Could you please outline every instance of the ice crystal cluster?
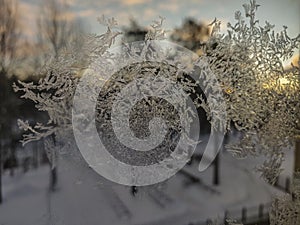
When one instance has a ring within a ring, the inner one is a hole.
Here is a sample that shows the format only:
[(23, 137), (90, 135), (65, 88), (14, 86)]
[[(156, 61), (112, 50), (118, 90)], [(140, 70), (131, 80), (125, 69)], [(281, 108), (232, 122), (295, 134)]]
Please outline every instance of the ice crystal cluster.
[(291, 58), (296, 51), (299, 50), (300, 39), (300, 35), (294, 38), (288, 37), (287, 28), (285, 25), (282, 31), (277, 34), (274, 30), (275, 26), (268, 22), (261, 26), (255, 16), (257, 10), (259, 6), (254, 0), (248, 4), (243, 4), (244, 12), (236, 11), (235, 16), (236, 23), (232, 24), (228, 23), (227, 33), (223, 34), (220, 33), (220, 22), (216, 21), (213, 26), (213, 30), (206, 49), (206, 53), (210, 63), (211, 68), (218, 78), (223, 88), (227, 107), (227, 115), (228, 123), (232, 122), (237, 129), (242, 132), (243, 136), (239, 143), (231, 144), (226, 147), (238, 157), (244, 157), (248, 155), (264, 155), (267, 159), (258, 169), (262, 175), (268, 182), (273, 183), (280, 172), (280, 168), (281, 164), (284, 159), (284, 152), (286, 148), (292, 145), (295, 137), (300, 131), (300, 100), (299, 65), (292, 65), (288, 70), (283, 66), (283, 62)]
[[(27, 121), (18, 120), (19, 127), (25, 131), (22, 142), (24, 145), (29, 142), (38, 140), (52, 136), (61, 141), (64, 145), (73, 141), (72, 132), (72, 120), (71, 116), (73, 97), (82, 72), (92, 60), (96, 56), (105, 52), (113, 43), (115, 39), (121, 32), (114, 30), (116, 23), (114, 19), (99, 18), (99, 22), (108, 27), (107, 33), (100, 35), (94, 35), (92, 34), (87, 37), (82, 37), (86, 44), (83, 46), (72, 45), (71, 42), (68, 49), (61, 49), (57, 57), (50, 57), (46, 64), (38, 71), (36, 75), (41, 77), (38, 83), (27, 83), (20, 81), (13, 86), (15, 91), (23, 93), (22, 97), (34, 101), (36, 108), (41, 111), (46, 111), (49, 118), (46, 124), (37, 123), (32, 125)], [(55, 158), (57, 148), (54, 147), (53, 141), (46, 141), (46, 149), (51, 149), (52, 144), (52, 151), (47, 152), (50, 160)]]
[[(293, 65), (288, 70), (284, 68), (283, 62), (291, 58), (294, 53), (299, 47), (300, 35), (294, 38), (288, 36), (286, 27), (279, 33), (274, 32), (274, 26), (268, 22), (261, 26), (255, 16), (258, 6), (254, 0), (244, 6), (244, 13), (239, 11), (235, 13), (236, 24), (228, 24), (227, 34), (220, 33), (220, 23), (217, 19), (212, 25), (212, 34), (205, 47), (201, 60), (195, 60), (196, 64), (206, 62), (217, 79), (206, 77), (206, 73), (199, 73), (200, 80), (221, 85), (226, 106), (227, 117), (223, 116), (218, 120), (212, 120), (213, 127), (217, 128), (226, 125), (225, 129), (229, 129), (232, 123), (244, 135), (239, 142), (226, 146), (232, 153), (239, 157), (244, 157), (248, 155), (266, 155), (266, 160), (258, 169), (269, 183), (273, 183), (280, 172), (280, 167), (284, 157), (284, 151), (299, 133), (300, 98), (299, 91), (299, 65)], [(61, 52), (58, 57), (50, 59), (40, 72), (43, 76), (38, 83), (25, 83), (20, 81), (14, 85), (15, 91), (24, 92), (22, 97), (33, 100), (36, 104), (37, 109), (48, 112), (49, 120), (47, 124), (40, 124), (32, 125), (25, 121), (19, 121), (20, 127), (29, 133), (24, 134), (23, 144), (55, 134), (58, 139), (66, 140), (65, 136), (72, 137), (72, 107), (74, 94), (82, 73), (96, 57), (103, 55), (109, 60), (110, 55), (109, 51), (115, 40), (121, 33), (114, 19), (108, 19), (103, 17), (98, 20), (107, 27), (107, 32), (101, 35), (92, 35), (85, 37), (84, 46), (74, 46)], [(216, 100), (212, 96), (206, 98), (196, 91), (197, 84), (183, 73), (179, 74), (172, 70), (179, 65), (145, 63), (136, 67), (132, 66), (123, 69), (114, 80), (106, 91), (101, 93), (99, 99), (97, 120), (104, 128), (106, 119), (110, 117), (109, 109), (112, 103), (114, 92), (120, 89), (132, 79), (125, 71), (136, 76), (141, 71), (146, 74), (164, 73), (175, 82), (179, 82), (193, 99), (196, 107), (202, 107), (207, 113), (208, 120), (212, 119), (214, 113), (210, 104)], [(144, 128), (149, 121), (148, 117), (159, 115), (163, 117), (169, 117), (172, 130), (169, 134), (181, 132), (177, 117), (167, 113), (173, 111), (167, 103), (151, 97), (136, 105), (132, 113), (132, 118), (139, 118), (139, 122), (131, 121), (132, 129), (136, 135), (142, 138), (149, 135), (149, 130)], [(162, 19), (154, 23), (145, 37), (146, 41), (164, 39), (165, 33), (162, 27)], [(151, 47), (146, 50), (131, 48), (130, 44), (124, 43), (124, 48), (128, 48), (127, 52), (145, 57), (151, 53)], [(214, 92), (216, 87), (203, 85)], [(179, 68), (187, 73), (191, 72), (188, 68)], [(86, 89), (87, 95), (93, 90)], [(153, 108), (154, 104), (162, 107)], [(170, 58), (175, 57), (170, 54)]]
[(281, 224), (288, 225), (300, 224), (300, 176), (299, 178), (300, 173), (299, 172), (295, 174), (295, 179), (294, 179), (290, 190), (291, 194), (285, 194), (284, 196), (278, 197), (275, 198), (272, 205), (272, 209), (270, 213), (270, 221), (272, 225), (277, 225)]
[[(122, 52), (114, 54), (109, 51), (117, 36), (121, 34), (114, 19), (107, 19), (103, 17), (98, 21), (107, 27), (107, 32), (101, 35), (93, 35), (85, 37), (84, 46), (79, 49), (76, 47), (62, 50), (58, 57), (53, 58), (38, 72), (45, 76), (37, 83), (25, 83), (21, 81), (14, 85), (14, 90), (23, 92), (22, 98), (32, 99), (36, 104), (37, 109), (48, 113), (49, 119), (47, 124), (38, 123), (33, 126), (26, 121), (19, 120), (19, 126), (26, 132), (23, 137), (23, 144), (53, 135), (63, 144), (74, 142), (72, 135), (72, 109), (75, 92), (83, 73), (88, 73), (93, 70), (96, 76), (91, 75), (86, 79), (89, 84), (79, 91), (80, 95), (84, 95), (90, 98), (97, 89), (93, 84), (102, 82), (97, 73), (103, 72), (103, 79), (105, 79), (105, 74), (110, 73), (113, 67), (111, 63), (117, 55), (119, 64), (127, 64), (136, 58), (142, 58), (145, 63), (134, 64), (123, 68), (115, 73), (112, 79), (107, 82), (104, 88), (98, 95), (96, 109), (97, 113), (96, 120), (98, 124), (98, 132), (112, 149), (112, 153), (119, 154), (123, 160), (130, 159), (130, 163), (137, 164), (148, 158), (151, 162), (159, 160), (172, 152), (178, 141), (178, 133), (187, 133), (181, 126), (191, 123), (191, 118), (197, 115), (183, 102), (178, 101), (179, 108), (183, 116), (179, 118), (177, 111), (165, 101), (157, 98), (147, 97), (137, 104), (131, 111), (130, 127), (138, 138), (143, 138), (149, 136), (149, 124), (151, 129), (151, 121), (154, 117), (168, 119), (168, 139), (153, 152), (139, 161), (131, 154), (127, 154), (124, 149), (119, 151), (115, 144), (119, 141), (112, 139), (114, 132), (111, 126), (111, 110), (113, 104), (118, 105), (116, 94), (132, 81), (144, 77), (150, 77), (157, 83), (161, 82), (159, 77), (163, 76), (169, 79), (170, 84), (180, 83), (186, 93), (184, 97), (194, 94), (193, 100), (199, 105), (204, 104), (203, 98), (195, 92), (196, 84), (186, 75), (194, 70), (188, 67), (192, 64), (204, 64), (195, 57), (191, 62), (183, 55), (172, 52), (168, 53), (169, 61), (163, 62), (166, 57), (159, 51), (154, 51), (155, 45), (154, 41), (165, 40), (165, 33), (162, 27), (163, 18), (154, 22), (145, 38), (146, 46), (140, 48), (136, 45), (122, 43)], [(150, 88), (148, 95), (155, 96), (155, 92), (162, 96), (170, 97), (172, 93), (167, 88), (163, 82), (160, 89), (156, 87)], [(73, 109), (78, 117), (87, 117), (86, 106), (87, 102), (81, 102), (84, 106)], [(53, 153), (47, 152), (52, 163), (59, 148), (53, 147)], [(202, 78), (206, 78), (208, 83), (215, 83), (214, 77), (208, 77), (204, 74)], [(50, 144), (55, 142), (46, 140), (46, 149), (51, 149)], [(215, 126), (222, 126), (221, 120), (215, 120)], [(93, 61), (98, 61), (97, 65), (91, 66)], [(215, 99), (219, 96), (215, 94), (210, 97)], [(124, 110), (129, 107), (121, 103)], [(153, 125), (160, 125), (159, 120)], [(179, 96), (179, 93), (175, 93), (178, 89), (172, 94)], [(160, 63), (154, 63), (160, 59)], [(156, 136), (160, 133), (154, 132)], [(139, 156), (138, 151), (135, 156)]]
[[(224, 118), (226, 114), (222, 93), (217, 81), (211, 73), (208, 62), (199, 57), (194, 53), (182, 47), (166, 41), (162, 25), (162, 19), (153, 23), (151, 30), (146, 34), (145, 41), (129, 43), (123, 42), (121, 46), (106, 52), (94, 61), (85, 72), (76, 90), (73, 107), (73, 125), (75, 137), (81, 153), (87, 162), (99, 173), (109, 179), (115, 181), (117, 176), (118, 183), (134, 185), (147, 185), (159, 182), (170, 177), (183, 167), (192, 155), (199, 138), (199, 125), (197, 107), (207, 105), (208, 114), (212, 119), (212, 127), (216, 130), (225, 130)], [(206, 94), (207, 104), (197, 90), (201, 86)], [(92, 113), (96, 108), (96, 115)], [(114, 169), (109, 169), (112, 164)], [(108, 152), (114, 157), (108, 156)], [(102, 137), (100, 142), (98, 136)]]

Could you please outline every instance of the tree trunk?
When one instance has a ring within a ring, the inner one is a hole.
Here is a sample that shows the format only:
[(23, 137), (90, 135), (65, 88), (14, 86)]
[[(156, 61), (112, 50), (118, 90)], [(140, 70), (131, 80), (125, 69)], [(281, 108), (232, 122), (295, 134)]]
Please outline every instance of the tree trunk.
[(51, 191), (55, 191), (57, 183), (57, 171), (56, 167), (55, 167), (51, 169), (50, 180), (50, 189)]
[(2, 195), (2, 146), (0, 142), (0, 203), (1, 205), (3, 200)]
[(221, 152), (224, 148), (224, 147), (229, 141), (229, 136), (227, 132), (224, 137), (223, 143), (221, 151), (217, 154), (215, 159), (214, 161), (213, 178), (213, 184), (215, 185), (219, 185), (220, 183), (220, 156)]
[[(54, 165), (54, 167), (52, 167), (52, 163), (56, 160), (56, 155), (54, 154), (55, 159), (54, 157), (52, 160), (54, 161), (51, 163), (50, 164), (51, 168), (50, 177), (50, 189), (51, 191), (55, 191), (57, 184), (57, 165)], [(54, 133), (53, 135), (52, 133), (51, 137), (53, 141), (53, 149), (56, 145), (56, 141)]]
[(219, 161), (220, 153), (218, 153), (214, 161), (214, 169), (213, 180), (213, 184), (215, 185), (219, 185), (220, 181), (219, 183)]

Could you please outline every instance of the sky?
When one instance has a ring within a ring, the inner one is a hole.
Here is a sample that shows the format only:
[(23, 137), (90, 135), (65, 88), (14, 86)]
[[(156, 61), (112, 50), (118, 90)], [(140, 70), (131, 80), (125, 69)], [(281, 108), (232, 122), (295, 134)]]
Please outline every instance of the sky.
[[(104, 32), (105, 28), (98, 24), (97, 17), (104, 15), (108, 17), (114, 17), (122, 27), (127, 25), (130, 18), (134, 18), (142, 25), (148, 25), (154, 20), (161, 16), (165, 18), (165, 28), (171, 30), (181, 25), (183, 19), (187, 17), (192, 17), (199, 21), (210, 23), (215, 17), (223, 22), (223, 28), (226, 27), (227, 22), (234, 22), (234, 12), (238, 10), (243, 11), (242, 4), (250, 2), (247, 0), (61, 0), (67, 2), (71, 13), (69, 14), (70, 18), (81, 20), (88, 31), (99, 34)], [(261, 0), (256, 2), (261, 5), (257, 14), (257, 17), (262, 25), (266, 20), (276, 25), (277, 31), (281, 30), (283, 25), (288, 26), (288, 33), (293, 37), (300, 33), (300, 0)], [(39, 15), (41, 0), (19, 0), (19, 4), (25, 35), (30, 38), (34, 37), (36, 30), (36, 19)]]

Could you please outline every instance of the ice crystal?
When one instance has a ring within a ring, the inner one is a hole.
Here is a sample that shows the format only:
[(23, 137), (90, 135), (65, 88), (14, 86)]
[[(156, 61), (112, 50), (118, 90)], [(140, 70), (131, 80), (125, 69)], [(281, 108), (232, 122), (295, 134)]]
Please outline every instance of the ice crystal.
[[(237, 156), (244, 157), (250, 154), (255, 155), (264, 155), (268, 158), (258, 169), (266, 180), (272, 183), (280, 172), (280, 167), (283, 160), (285, 148), (290, 145), (296, 135), (300, 133), (299, 128), (300, 100), (299, 65), (293, 65), (288, 71), (284, 68), (283, 61), (289, 59), (299, 47), (300, 35), (294, 38), (289, 37), (286, 25), (281, 32), (276, 33), (272, 24), (266, 21), (263, 27), (254, 16), (259, 6), (254, 0), (247, 4), (243, 5), (244, 13), (237, 11), (235, 15), (236, 24), (228, 24), (227, 34), (220, 33), (220, 22), (216, 19), (212, 24), (212, 34), (204, 50), (205, 54), (197, 61), (192, 62), (202, 68), (207, 67), (217, 76), (217, 80), (202, 71), (200, 80), (212, 84), (220, 83), (225, 97), (227, 118), (221, 116), (216, 120), (212, 120), (215, 113), (210, 104), (221, 107), (219, 95), (202, 96), (195, 89), (196, 84), (185, 75), (195, 71), (187, 66), (182, 68), (182, 64), (174, 65), (166, 64), (154, 65), (163, 71), (167, 71), (168, 78), (181, 84), (189, 95), (193, 97), (196, 107), (201, 107), (206, 111), (208, 119), (212, 121), (212, 127), (217, 129), (222, 127), (228, 130), (232, 121), (236, 128), (243, 133), (243, 137), (238, 144), (229, 145), (226, 147)], [(72, 121), (71, 112), (73, 101), (74, 93), (82, 73), (95, 58), (103, 55), (106, 59), (99, 63), (99, 67), (103, 68), (111, 63), (109, 49), (121, 33), (118, 28), (116, 20), (112, 18), (101, 17), (97, 20), (108, 28), (103, 35), (91, 35), (86, 38), (82, 47), (75, 46), (62, 52), (59, 56), (48, 61), (40, 73), (45, 75), (37, 84), (20, 82), (14, 85), (14, 89), (23, 93), (22, 97), (33, 100), (36, 104), (37, 109), (48, 112), (49, 120), (47, 124), (40, 124), (32, 125), (25, 121), (19, 121), (20, 127), (29, 133), (24, 135), (23, 144), (46, 137), (52, 134), (62, 137), (73, 132), (71, 126)], [(132, 75), (137, 75), (141, 71), (145, 74), (156, 74), (152, 63), (126, 68), (120, 72), (106, 93), (102, 93), (102, 101), (98, 108), (98, 120), (109, 118), (110, 114), (106, 111), (112, 104), (114, 90), (119, 90), (130, 81)], [(145, 37), (146, 41), (165, 39), (165, 32), (162, 27), (163, 17), (151, 24), (151, 28)], [(145, 50), (138, 49), (124, 42), (122, 47), (127, 48), (126, 52), (133, 57), (141, 57), (145, 60), (150, 55), (154, 56), (149, 44)], [(141, 137), (147, 136), (149, 130), (142, 126), (132, 123), (132, 129)], [(160, 104), (168, 108), (167, 103), (162, 103), (155, 99), (146, 99), (141, 103), (144, 108), (147, 103), (151, 106)], [(131, 116), (143, 118), (153, 115), (153, 111), (146, 114), (137, 114), (141, 105), (137, 105)], [(203, 84), (206, 90), (215, 93), (219, 92), (217, 87)], [(174, 61), (184, 61), (184, 57), (172, 56), (170, 53), (170, 58), (174, 57)], [(162, 111), (158, 108), (156, 113), (163, 116), (169, 111)], [(185, 73), (172, 72), (174, 66)], [(85, 89), (86, 95), (95, 90)], [(170, 121), (171, 127), (176, 123), (176, 119)], [(159, 58), (159, 52), (155, 52)], [(175, 130), (179, 132), (178, 126)], [(125, 72), (130, 72), (126, 76)]]
[(237, 129), (243, 133), (243, 137), (239, 143), (228, 145), (227, 148), (239, 157), (244, 157), (248, 155), (265, 155), (267, 158), (263, 165), (258, 168), (264, 178), (271, 183), (274, 183), (275, 179), (280, 172), (280, 168), (281, 164), (284, 159), (284, 150), (293, 142), (295, 135), (299, 134), (299, 101), (300, 97), (299, 68), (294, 65), (288, 71), (283, 65), (283, 61), (292, 57), (299, 47), (300, 39), (300, 35), (294, 38), (289, 37), (287, 33), (287, 28), (285, 25), (280, 33), (275, 33), (274, 26), (268, 22), (261, 26), (255, 16), (255, 14), (259, 6), (254, 0), (250, 0), (250, 4), (243, 4), (244, 14), (238, 10), (235, 14), (236, 24), (228, 24), (227, 34), (220, 34), (220, 23), (217, 19), (213, 24), (213, 32), (206, 49), (206, 53), (209, 59), (211, 68), (218, 78), (223, 87), (224, 92), (227, 105), (227, 114), (228, 124), (231, 120)]
[(58, 140), (62, 140), (66, 143), (70, 142), (69, 138), (72, 138), (72, 119), (71, 114), (73, 98), (79, 79), (83, 71), (94, 57), (105, 52), (114, 42), (115, 39), (121, 32), (115, 29), (116, 23), (114, 19), (107, 19), (104, 17), (98, 20), (107, 26), (107, 32), (101, 35), (92, 34), (84, 38), (84, 46), (79, 46), (73, 45), (72, 48), (64, 49), (59, 56), (50, 58), (42, 68), (37, 73), (41, 78), (38, 83), (27, 83), (19, 81), (13, 85), (15, 91), (22, 93), (22, 98), (29, 99), (33, 101), (38, 110), (47, 112), (49, 118), (46, 124), (37, 123), (32, 125), (27, 121), (18, 120), (19, 127), (25, 131), (22, 142), (24, 146), (28, 142), (46, 138), (45, 146), (47, 150), (47, 154), (52, 164), (57, 150), (54, 145), (47, 137), (53, 135)]
[(286, 195), (280, 197), (276, 197), (273, 201), (272, 206), (272, 208), (270, 212), (270, 221), (272, 225), (277, 225), (281, 224), (288, 225), (300, 224), (300, 178), (300, 173), (299, 172), (294, 176), (295, 178), (291, 186), (291, 191), (290, 189), (291, 194), (284, 194)]

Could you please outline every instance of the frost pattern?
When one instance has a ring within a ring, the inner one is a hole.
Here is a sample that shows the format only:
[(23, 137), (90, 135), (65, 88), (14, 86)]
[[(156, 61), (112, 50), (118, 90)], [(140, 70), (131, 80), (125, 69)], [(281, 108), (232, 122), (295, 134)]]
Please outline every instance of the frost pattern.
[(259, 21), (254, 17), (259, 5), (253, 0), (248, 4), (243, 4), (244, 12), (236, 11), (235, 16), (236, 23), (232, 25), (228, 23), (227, 34), (220, 34), (220, 21), (216, 20), (213, 24), (212, 36), (209, 40), (205, 51), (209, 60), (210, 66), (218, 78), (223, 88), (227, 105), (228, 123), (232, 121), (237, 129), (243, 133), (243, 137), (239, 143), (228, 145), (227, 149), (240, 158), (249, 155), (265, 155), (267, 159), (258, 169), (266, 180), (273, 184), (281, 170), (280, 168), (284, 157), (284, 150), (292, 145), (295, 137), (300, 131), (299, 114), (300, 116), (299, 66), (300, 62), (296, 65), (292, 65), (291, 69), (286, 70), (283, 65), (283, 61), (290, 59), (299, 47), (300, 41), (300, 35), (294, 38), (289, 37), (287, 33), (287, 29), (286, 25), (281, 32), (275, 34), (274, 27), (275, 26), (266, 21), (264, 26), (259, 25)]
[[(37, 73), (37, 75), (42, 76), (38, 83), (27, 83), (19, 81), (13, 85), (14, 91), (23, 93), (21, 97), (27, 99), (34, 101), (36, 108), (41, 111), (47, 111), (49, 118), (46, 124), (37, 123), (32, 125), (27, 121), (18, 120), (19, 127), (26, 132), (23, 136), (22, 144), (24, 145), (29, 142), (38, 140), (54, 135), (57, 140), (63, 140), (63, 142), (68, 143), (72, 140), (72, 123), (71, 113), (73, 97), (80, 77), (82, 73), (87, 67), (92, 60), (100, 54), (103, 54), (114, 42), (116, 37), (122, 33), (116, 29), (116, 22), (113, 18), (109, 19), (103, 17), (98, 19), (99, 23), (107, 25), (107, 32), (101, 35), (96, 35), (92, 34), (84, 38), (84, 46), (73, 45), (72, 47), (62, 50), (59, 56), (50, 58), (42, 68)], [(48, 151), (48, 155), (51, 162), (52, 157)], [(57, 154), (55, 152), (57, 148), (53, 148), (53, 154)]]
[[(227, 114), (226, 126), (228, 130), (232, 121), (236, 128), (244, 134), (239, 143), (226, 146), (233, 154), (239, 157), (245, 157), (249, 155), (263, 155), (268, 158), (258, 169), (269, 183), (274, 183), (281, 170), (281, 165), (284, 158), (284, 150), (291, 145), (296, 135), (300, 135), (300, 123), (299, 119), (300, 111), (299, 70), (300, 62), (287, 70), (283, 67), (283, 61), (290, 59), (299, 46), (300, 40), (300, 35), (294, 38), (289, 37), (286, 25), (281, 32), (275, 34), (274, 25), (268, 22), (261, 26), (255, 15), (259, 5), (253, 0), (248, 4), (243, 4), (244, 12), (236, 11), (235, 16), (236, 23), (227, 25), (227, 34), (220, 34), (220, 21), (216, 20), (212, 24), (212, 34), (204, 50), (201, 63), (206, 60), (209, 66), (217, 77), (222, 86), (225, 97)], [(115, 20), (102, 17), (98, 21), (107, 26), (107, 32), (101, 35), (91, 35), (85, 39), (85, 44), (79, 54), (76, 46), (63, 52), (57, 59), (49, 60), (42, 70), (46, 76), (40, 80), (38, 84), (18, 82), (14, 87), (15, 91), (23, 92), (23, 97), (34, 101), (38, 110), (47, 111), (49, 115), (49, 120), (47, 124), (39, 124), (31, 125), (26, 121), (19, 120), (20, 127), (28, 132), (23, 139), (23, 144), (43, 138), (55, 133), (56, 136), (61, 136), (66, 133), (71, 133), (71, 109), (73, 95), (81, 73), (93, 58), (106, 53), (120, 33)], [(279, 208), (272, 213), (272, 223), (277, 225), (276, 221), (284, 222), (287, 215), (296, 215), (299, 205), (290, 194), (283, 199), (275, 201), (274, 209)], [(164, 32), (161, 19), (153, 24), (152, 28), (146, 36), (147, 40), (160, 39), (164, 37)], [(197, 97), (195, 103), (204, 108), (210, 120), (212, 113), (209, 106), (201, 95), (194, 93)], [(187, 89), (193, 90), (194, 82), (187, 82)], [(290, 209), (288, 214), (283, 212), (284, 209)], [(133, 53), (136, 49), (130, 49)], [(296, 190), (299, 185), (295, 184)], [(211, 99), (207, 101), (215, 101)]]
[(300, 174), (299, 172), (294, 175), (296, 179), (293, 180), (293, 183), (291, 187), (291, 194), (285, 194), (284, 196), (275, 198), (272, 205), (272, 209), (270, 213), (270, 221), (272, 225), (277, 225), (282, 224), (289, 225), (300, 224)]
[[(111, 49), (98, 57), (84, 73), (76, 90), (74, 101), (73, 125), (75, 137), (81, 153), (94, 170), (108, 178), (118, 183), (134, 185), (150, 185), (174, 174), (186, 163), (193, 152), (198, 141), (199, 125), (197, 107), (206, 106), (210, 111), (208, 112), (215, 130), (225, 130), (224, 119), (226, 112), (222, 99), (222, 92), (215, 77), (211, 73), (208, 62), (194, 53), (182, 47), (163, 40), (165, 35), (162, 26), (163, 19), (154, 22), (144, 41), (140, 42), (127, 43), (123, 42), (121, 46)], [(201, 170), (206, 169), (212, 160), (198, 165)], [(198, 90), (200, 85), (208, 100), (205, 102), (199, 91)], [(192, 133), (190, 128), (191, 124), (195, 128)], [(93, 122), (97, 121), (97, 128)], [(215, 151), (210, 158), (214, 158)], [(98, 152), (95, 148), (102, 149)], [(121, 165), (120, 161), (126, 163)], [(132, 151), (132, 149), (141, 151)]]

